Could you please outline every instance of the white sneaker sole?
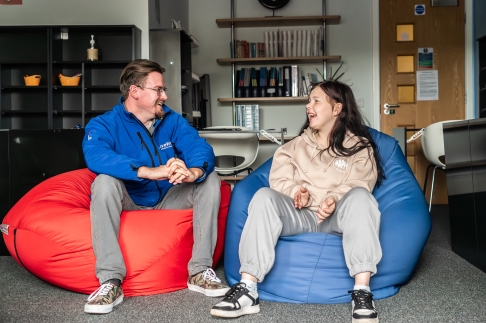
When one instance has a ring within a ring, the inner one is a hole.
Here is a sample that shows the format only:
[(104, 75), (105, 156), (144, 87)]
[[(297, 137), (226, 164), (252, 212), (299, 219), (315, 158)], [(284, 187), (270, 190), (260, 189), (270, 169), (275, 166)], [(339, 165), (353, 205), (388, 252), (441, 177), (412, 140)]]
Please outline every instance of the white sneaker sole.
[(259, 304), (254, 306), (242, 308), (238, 310), (232, 311), (228, 311), (213, 309), (211, 309), (210, 314), (213, 316), (227, 318), (234, 318), (249, 314), (256, 314), (260, 312), (260, 308)]
[(85, 304), (84, 311), (85, 313), (96, 314), (105, 314), (110, 313), (113, 309), (113, 307), (123, 302), (124, 295), (120, 295), (112, 304), (102, 305), (93, 305)]
[(352, 323), (379, 323), (379, 318), (371, 318), (365, 319), (367, 318), (359, 319), (352, 318)]
[(221, 289), (213, 289), (215, 290), (209, 289), (205, 289), (196, 285), (193, 285), (188, 283), (187, 285), (189, 290), (198, 292), (210, 297), (220, 297), (225, 295), (230, 289), (230, 287), (225, 288)]

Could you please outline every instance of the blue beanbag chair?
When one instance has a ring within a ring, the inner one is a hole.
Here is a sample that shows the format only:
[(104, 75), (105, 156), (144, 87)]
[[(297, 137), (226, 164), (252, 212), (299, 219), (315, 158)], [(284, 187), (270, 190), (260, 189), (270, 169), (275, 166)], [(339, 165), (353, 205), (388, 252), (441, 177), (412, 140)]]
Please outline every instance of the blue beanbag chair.
[[(371, 128), (369, 130), (378, 147), (386, 177), (381, 186), (374, 189), (373, 194), (379, 203), (381, 214), (380, 239), (383, 255), (377, 269), (377, 274), (372, 277), (370, 286), (375, 299), (390, 297), (397, 293), (401, 285), (408, 283), (431, 231), (431, 221), (424, 195), (395, 139)], [(297, 303), (343, 303), (350, 302), (348, 291), (354, 287), (354, 278), (350, 277), (344, 258), (341, 237), (322, 233), (306, 233), (293, 236), (281, 237), (277, 242), (275, 264), (262, 283), (258, 283), (259, 295), (262, 300)], [(240, 280), (238, 248), (242, 231), (248, 215), (248, 206), (253, 196), (260, 188), (269, 186), (268, 179), (272, 159), (270, 159), (234, 187), (228, 214), (225, 245), (224, 266), (228, 282), (232, 285)]]

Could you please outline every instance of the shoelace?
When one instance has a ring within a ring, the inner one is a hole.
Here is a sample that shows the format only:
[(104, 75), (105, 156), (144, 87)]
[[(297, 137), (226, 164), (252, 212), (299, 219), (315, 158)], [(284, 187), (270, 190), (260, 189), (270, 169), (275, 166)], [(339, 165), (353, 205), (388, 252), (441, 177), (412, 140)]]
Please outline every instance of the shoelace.
[(216, 275), (214, 271), (210, 268), (209, 268), (203, 273), (202, 278), (204, 279), (211, 280), (209, 281), (220, 283), (221, 281)]
[(363, 309), (370, 310), (374, 312), (376, 312), (376, 308), (375, 310), (372, 303), (372, 298), (373, 294), (369, 292), (362, 290), (352, 290), (347, 292), (350, 293), (355, 305), (355, 310), (358, 309)]
[(88, 297), (88, 302), (92, 300), (98, 296), (104, 296), (106, 295), (113, 289), (114, 285), (108, 283), (102, 285)]
[(240, 292), (244, 289), (246, 289), (246, 284), (240, 282), (235, 284), (234, 284), (231, 288), (225, 295), (226, 296), (224, 300), (227, 301), (235, 297), (235, 296), (239, 296)]

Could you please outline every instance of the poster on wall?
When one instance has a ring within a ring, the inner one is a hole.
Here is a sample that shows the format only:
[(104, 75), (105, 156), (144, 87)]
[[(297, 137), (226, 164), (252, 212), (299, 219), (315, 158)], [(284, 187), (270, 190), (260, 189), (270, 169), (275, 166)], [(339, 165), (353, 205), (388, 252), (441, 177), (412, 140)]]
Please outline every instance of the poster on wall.
[(432, 70), (428, 71), (417, 71), (416, 75), (417, 81), (417, 101), (439, 100), (438, 92), (439, 88), (438, 83), (438, 70)]
[(433, 48), (418, 48), (418, 70), (431, 69), (433, 69), (434, 65), (434, 53)]

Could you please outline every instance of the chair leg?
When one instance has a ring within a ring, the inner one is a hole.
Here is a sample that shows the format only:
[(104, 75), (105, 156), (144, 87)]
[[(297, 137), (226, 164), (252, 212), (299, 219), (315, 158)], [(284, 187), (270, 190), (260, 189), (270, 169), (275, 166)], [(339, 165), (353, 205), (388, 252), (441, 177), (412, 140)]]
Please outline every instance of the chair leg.
[(442, 168), (439, 166), (435, 166), (433, 172), (431, 187), (431, 191), (429, 201), (429, 212), (430, 214), (432, 204), (433, 194), (434, 189), (435, 175), (437, 168)]
[(431, 167), (435, 167), (434, 166), (433, 164), (429, 164), (426, 170), (426, 172), (423, 188), (423, 192), (425, 196), (426, 190), (426, 189), (428, 178), (429, 171)]

